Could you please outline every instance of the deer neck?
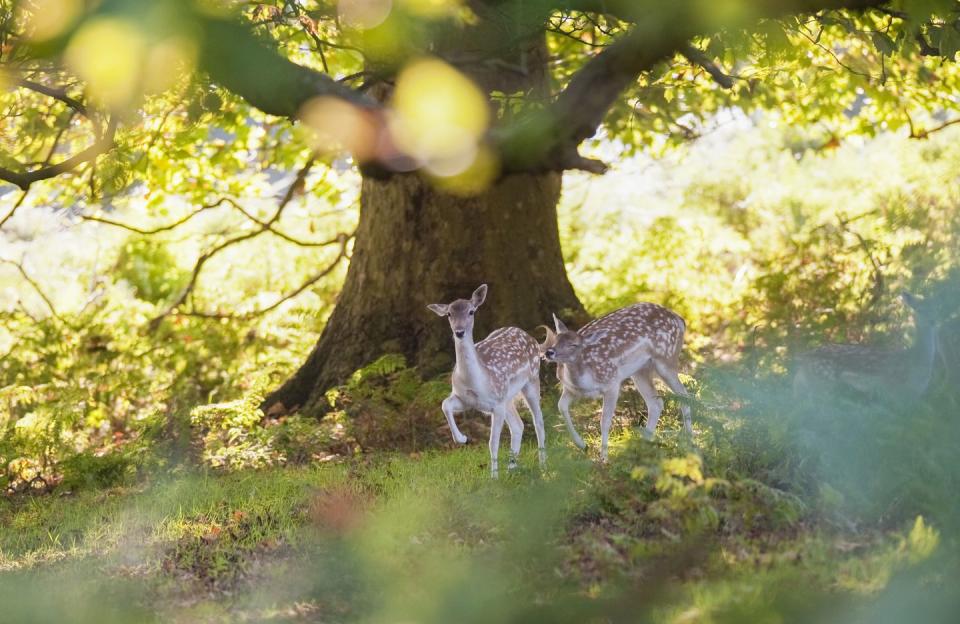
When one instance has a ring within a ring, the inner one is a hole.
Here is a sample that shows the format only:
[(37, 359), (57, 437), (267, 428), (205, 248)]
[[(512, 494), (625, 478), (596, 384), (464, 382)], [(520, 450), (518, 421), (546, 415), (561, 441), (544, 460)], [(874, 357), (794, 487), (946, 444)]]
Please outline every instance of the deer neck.
[[(559, 381), (578, 386), (585, 380), (586, 374), (590, 372), (584, 364), (582, 358), (580, 356), (575, 360), (559, 364), (557, 368), (557, 374)], [(592, 374), (589, 376), (592, 378)]]
[(456, 370), (470, 386), (477, 387), (486, 381), (486, 377), (473, 338), (471, 334), (467, 334), (461, 339), (455, 339)]

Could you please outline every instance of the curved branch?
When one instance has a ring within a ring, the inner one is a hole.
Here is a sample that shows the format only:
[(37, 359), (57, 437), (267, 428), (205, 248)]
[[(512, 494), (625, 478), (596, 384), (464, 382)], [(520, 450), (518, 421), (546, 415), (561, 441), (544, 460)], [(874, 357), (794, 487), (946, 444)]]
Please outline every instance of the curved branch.
[(369, 111), (379, 110), (380, 105), (373, 99), (336, 81), (326, 74), (297, 64), (286, 58), (259, 38), (244, 25), (230, 20), (208, 16), (199, 16), (204, 33), (201, 55), (202, 67), (219, 83), (265, 113), (294, 119), (303, 105), (311, 99), (322, 96), (334, 97)]
[(52, 302), (39, 285), (26, 271), (22, 264), (12, 260), (0, 258), (0, 264), (5, 264), (15, 267), (21, 276), (32, 288), (42, 300), (49, 311), (52, 317), (64, 325), (72, 329), (76, 329), (73, 325), (66, 321), (58, 312)]
[(29, 190), (23, 190), (23, 191), (19, 199), (15, 202), (13, 206), (10, 210), (0, 221), (0, 229), (13, 217), (16, 212), (24, 202), (29, 194)]
[[(157, 328), (162, 320), (173, 313), (185, 302), (196, 286), (201, 272), (206, 262), (227, 248), (238, 243), (257, 237), (270, 230), (271, 226), (278, 220), (289, 203), (298, 193), (302, 192), (306, 178), (315, 161), (312, 155), (305, 165), (298, 172), (295, 179), (286, 192), (273, 216), (266, 221), (262, 221), (259, 228), (228, 239), (217, 245), (200, 255), (195, 264), (187, 284), (174, 301), (169, 304), (162, 312), (148, 322), (148, 327), (152, 332)], [(325, 244), (332, 244), (339, 241), (339, 237)]]
[(680, 48), (680, 53), (692, 63), (700, 66), (710, 75), (717, 84), (725, 89), (731, 89), (735, 83), (735, 77), (726, 73), (700, 49), (690, 44), (686, 44)]
[(83, 164), (94, 161), (101, 155), (112, 149), (117, 126), (116, 117), (109, 121), (107, 131), (90, 146), (75, 155), (57, 163), (24, 173), (12, 171), (4, 168), (0, 168), (0, 179), (14, 184), (24, 191), (28, 190), (33, 183), (53, 178), (70, 171)]
[(677, 40), (657, 41), (666, 37), (664, 31), (652, 32), (646, 26), (638, 26), (593, 57), (573, 77), (551, 106), (545, 110), (535, 112), (496, 138), (504, 154), (504, 168), (508, 171), (556, 168), (569, 158), (569, 152), (596, 132), (613, 102), (640, 73), (685, 43), (686, 37)]
[(918, 130), (914, 128), (912, 121), (910, 119), (910, 133), (909, 138), (916, 139), (926, 139), (932, 134), (943, 130), (949, 127), (960, 123), (960, 118), (956, 118), (942, 123), (929, 129), (922, 129)]
[(162, 312), (149, 321), (148, 327), (152, 332), (158, 327), (161, 321), (172, 313), (183, 304), (196, 287), (200, 274), (206, 262), (230, 246), (256, 237), (266, 232), (266, 227), (227, 239), (219, 244), (200, 255), (193, 268), (188, 282), (174, 301), (167, 306)]
[(322, 270), (309, 278), (295, 289), (283, 295), (276, 301), (267, 307), (239, 314), (229, 313), (216, 313), (192, 310), (184, 312), (174, 312), (178, 316), (187, 316), (210, 319), (217, 319), (246, 320), (268, 313), (277, 308), (285, 302), (297, 296), (311, 286), (331, 273), (347, 255), (347, 243), (354, 237), (354, 233), (349, 234), (339, 233), (334, 242), (340, 243), (340, 250), (336, 257)]
[(208, 204), (201, 207), (178, 220), (168, 224), (149, 229), (144, 229), (134, 226), (102, 217), (81, 214), (80, 218), (85, 221), (95, 222), (117, 227), (142, 235), (151, 235), (172, 230), (186, 223), (204, 211), (211, 209), (220, 204)]
[(65, 104), (80, 114), (88, 118), (91, 117), (89, 110), (85, 104), (67, 94), (65, 89), (61, 88), (47, 86), (21, 77), (13, 78), (14, 85), (42, 94), (57, 100)]

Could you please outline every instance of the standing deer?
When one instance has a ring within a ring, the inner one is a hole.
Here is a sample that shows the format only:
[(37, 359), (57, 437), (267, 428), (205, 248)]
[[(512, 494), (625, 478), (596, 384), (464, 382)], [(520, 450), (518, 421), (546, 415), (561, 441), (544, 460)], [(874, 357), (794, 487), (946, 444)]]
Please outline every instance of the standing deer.
[[(639, 303), (618, 310), (591, 322), (577, 331), (571, 331), (554, 315), (556, 333), (547, 328), (547, 337), (541, 348), (544, 358), (557, 363), (557, 376), (563, 387), (559, 407), (574, 443), (582, 449), (586, 446), (573, 426), (569, 409), (577, 397), (603, 398), (601, 424), (601, 459), (605, 461), (607, 457), (609, 431), (622, 384), (625, 379), (631, 378), (647, 405), (648, 415), (645, 437), (652, 439), (664, 404), (657, 394), (653, 384), (653, 374), (658, 375), (677, 395), (688, 396), (678, 376), (678, 360), (684, 339), (685, 323), (681, 317), (664, 307), (650, 303)], [(690, 407), (684, 404), (681, 408), (686, 432), (692, 434)]]
[(908, 348), (885, 350), (861, 344), (828, 344), (798, 357), (798, 366), (794, 381), (794, 393), (796, 397), (818, 395), (825, 391), (835, 391), (847, 387), (868, 395), (878, 395), (896, 398), (917, 398), (925, 392), (932, 378), (937, 349), (938, 319), (931, 305), (904, 291), (901, 295), (902, 301), (914, 311), (916, 334), (914, 344)]
[(470, 408), (492, 415), (489, 443), (492, 477), (498, 476), (498, 458), (499, 442), (504, 422), (508, 424), (511, 440), (509, 469), (515, 468), (521, 445), (523, 426), (514, 401), (521, 394), (532, 415), (537, 438), (540, 464), (545, 461), (545, 434), (540, 402), (539, 364), (540, 360), (539, 345), (533, 337), (517, 327), (504, 327), (493, 331), (483, 340), (475, 344), (473, 340), (475, 313), (486, 297), (487, 285), (483, 284), (474, 291), (470, 299), (458, 299), (448, 304), (431, 304), (426, 306), (437, 315), (448, 318), (455, 340), (456, 363), (452, 375), (452, 392), (442, 403), (442, 408), (455, 441), (462, 445), (468, 440), (459, 430), (455, 421), (455, 415)]

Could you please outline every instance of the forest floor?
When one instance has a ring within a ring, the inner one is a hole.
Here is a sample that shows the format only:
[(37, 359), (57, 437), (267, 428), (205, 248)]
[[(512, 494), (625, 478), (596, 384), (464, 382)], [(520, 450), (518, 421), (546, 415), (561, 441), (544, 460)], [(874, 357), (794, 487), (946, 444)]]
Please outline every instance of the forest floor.
[(525, 443), (520, 469), (490, 480), (486, 444), (414, 454), (369, 454), (345, 460), (226, 474), (177, 468), (126, 487), (92, 488), (0, 498), (0, 597), (4, 621), (192, 622), (245, 621), (586, 621), (592, 619), (671, 622), (776, 621), (785, 612), (813, 618), (818, 608), (853, 609), (883, 588), (894, 574), (927, 555), (937, 536), (920, 521), (910, 526), (867, 529), (832, 519), (797, 496), (764, 482), (762, 470), (746, 471), (716, 438), (729, 426), (700, 429), (694, 443), (681, 437), (675, 417), (666, 418), (656, 443), (643, 442), (627, 413), (614, 437), (609, 464), (595, 462), (596, 428), (591, 414), (580, 415), (594, 453), (576, 453), (553, 414), (548, 465), (541, 470), (531, 443)]

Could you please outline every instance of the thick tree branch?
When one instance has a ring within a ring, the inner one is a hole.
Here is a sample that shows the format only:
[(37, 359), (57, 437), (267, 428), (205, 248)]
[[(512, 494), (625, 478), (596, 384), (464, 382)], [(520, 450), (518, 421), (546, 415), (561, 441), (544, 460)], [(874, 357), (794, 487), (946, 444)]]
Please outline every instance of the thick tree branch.
[(692, 63), (700, 66), (710, 75), (717, 84), (726, 89), (732, 88), (735, 83), (735, 77), (726, 73), (701, 50), (691, 44), (686, 44), (680, 48), (680, 53)]
[(65, 104), (82, 115), (89, 118), (91, 117), (90, 113), (85, 104), (67, 94), (65, 89), (47, 86), (39, 83), (22, 78), (18, 77), (13, 79), (13, 84), (19, 87), (27, 89), (55, 99)]
[(557, 8), (612, 14), (621, 20), (637, 22), (633, 29), (591, 59), (572, 78), (550, 107), (530, 114), (515, 126), (495, 133), (495, 139), (500, 146), (506, 172), (556, 169), (571, 161), (570, 153), (583, 141), (593, 135), (616, 100), (638, 75), (687, 47), (694, 36), (710, 32), (721, 26), (736, 28), (757, 19), (838, 8), (863, 9), (885, 3), (871, 0), (759, 0), (750, 4), (749, 9), (721, 23), (696, 0), (679, 0), (669, 3), (638, 0), (634, 2), (611, 0), (556, 0)]
[(304, 104), (314, 98), (324, 96), (340, 99), (366, 110), (374, 111), (379, 109), (379, 104), (373, 99), (333, 79), (324, 73), (293, 63), (252, 33), (247, 26), (230, 20), (206, 16), (201, 18), (204, 32), (201, 53), (202, 66), (216, 82), (238, 95), (255, 107), (268, 114), (295, 119)]
[(614, 101), (641, 72), (684, 43), (686, 39), (663, 41), (665, 32), (652, 32), (645, 26), (639, 25), (588, 61), (573, 77), (567, 86), (547, 110), (535, 113), (497, 138), (504, 154), (504, 168), (508, 171), (557, 168), (558, 163), (570, 160), (570, 152), (584, 140), (593, 136)]
[[(576, 168), (597, 172), (605, 170), (604, 164), (579, 156), (576, 146), (594, 134), (614, 102), (639, 74), (679, 52), (703, 67), (720, 85), (730, 88), (731, 78), (689, 43), (694, 36), (711, 33), (720, 28), (738, 28), (758, 19), (831, 9), (863, 9), (887, 4), (877, 0), (759, 0), (744, 4), (741, 11), (727, 13), (709, 10), (701, 0), (583, 0), (505, 0), (500, 3), (528, 19), (537, 15), (546, 20), (555, 9), (607, 15), (635, 26), (589, 60), (550, 106), (490, 132), (489, 145), (499, 156), (505, 173)], [(318, 97), (332, 97), (348, 103), (367, 113), (383, 151), (363, 166), (366, 173), (386, 173), (405, 157), (401, 154), (384, 152), (392, 146), (380, 102), (321, 72), (291, 62), (250, 29), (249, 24), (197, 12), (200, 35), (200, 66), (218, 83), (267, 114), (295, 119), (306, 102)], [(94, 159), (112, 145), (112, 131), (103, 133), (94, 145), (65, 161), (25, 173), (0, 169), (0, 178), (26, 190), (34, 182), (54, 177)], [(84, 115), (87, 107), (63, 90), (20, 79), (17, 84), (57, 99)]]
[(117, 126), (116, 118), (112, 118), (105, 133), (96, 139), (92, 145), (71, 157), (57, 163), (24, 173), (12, 171), (4, 168), (0, 168), (0, 179), (14, 184), (24, 191), (28, 190), (33, 183), (53, 178), (70, 171), (81, 165), (92, 161), (112, 148)]
[[(822, 10), (845, 9), (862, 9), (882, 6), (889, 3), (885, 0), (753, 0), (740, 10), (726, 12), (729, 19), (744, 23), (752, 19), (780, 16), (797, 13), (811, 13)], [(625, 22), (637, 22), (653, 20), (665, 23), (657, 14), (673, 10), (660, 0), (542, 0), (542, 4), (556, 10), (577, 11), (610, 16)], [(691, 21), (698, 21), (698, 14), (722, 15), (722, 11), (710, 12), (709, 5), (695, 0), (674, 0), (672, 4), (689, 17)], [(727, 27), (737, 24), (727, 23)]]

